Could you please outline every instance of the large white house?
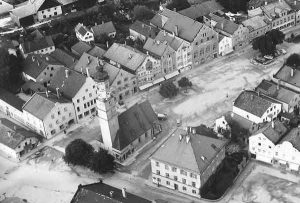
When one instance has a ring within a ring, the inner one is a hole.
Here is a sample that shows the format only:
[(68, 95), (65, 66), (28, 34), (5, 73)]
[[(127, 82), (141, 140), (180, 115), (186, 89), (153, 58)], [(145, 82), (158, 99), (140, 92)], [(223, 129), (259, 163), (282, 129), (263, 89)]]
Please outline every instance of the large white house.
[(269, 122), (276, 118), (281, 111), (282, 105), (282, 104), (270, 98), (263, 95), (258, 92), (246, 90), (240, 94), (234, 102), (233, 109), (233, 113), (234, 113), (255, 123), (258, 124), (258, 123)]
[(253, 155), (251, 156), (257, 160), (259, 160), (268, 163), (273, 163), (274, 154), (274, 150), (276, 145), (285, 134), (287, 131), (287, 127), (282, 123), (277, 120), (267, 123), (251, 136), (249, 138), (249, 152)]

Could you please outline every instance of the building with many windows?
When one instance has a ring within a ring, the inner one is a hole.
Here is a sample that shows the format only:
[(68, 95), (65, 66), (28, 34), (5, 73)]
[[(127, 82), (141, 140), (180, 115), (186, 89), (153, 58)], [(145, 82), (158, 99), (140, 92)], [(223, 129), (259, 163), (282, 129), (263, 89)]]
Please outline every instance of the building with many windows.
[(38, 21), (42, 21), (49, 18), (57, 16), (62, 14), (62, 10), (61, 5), (60, 3), (54, 0), (45, 0), (43, 4), (42, 4), (38, 10), (36, 16), (37, 14), (37, 19)]
[(264, 35), (269, 31), (272, 29), (272, 25), (270, 20), (269, 20), (264, 16), (254, 16), (254, 17), (247, 19), (242, 22), (243, 25), (248, 28), (249, 32), (249, 41), (251, 41), (256, 38)]
[(20, 44), (19, 48), (24, 58), (26, 58), (30, 53), (39, 54), (48, 54), (54, 51), (55, 50), (55, 46), (51, 36), (46, 36), (40, 39), (36, 39), (32, 41), (27, 41), (23, 43)]
[(194, 132), (188, 132), (181, 129), (177, 129), (161, 146), (150, 158), (151, 162), (152, 178), (153, 183), (174, 190), (196, 197), (200, 197), (200, 192), (201, 188), (208, 180), (211, 175), (215, 173), (225, 157), (225, 147), (228, 141), (226, 140), (217, 139), (197, 134)]

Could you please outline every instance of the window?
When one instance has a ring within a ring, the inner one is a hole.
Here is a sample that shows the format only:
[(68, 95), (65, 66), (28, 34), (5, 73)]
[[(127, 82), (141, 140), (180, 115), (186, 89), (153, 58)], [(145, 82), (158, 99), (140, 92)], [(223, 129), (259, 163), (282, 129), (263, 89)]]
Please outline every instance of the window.
[(59, 122), (59, 120), (56, 120), (56, 124), (60, 123)]
[(183, 178), (182, 181), (183, 184), (186, 184), (186, 179)]
[(64, 127), (64, 125), (60, 125), (60, 129), (61, 131)]
[(183, 187), (183, 191), (186, 191), (186, 187), (184, 185)]
[(85, 113), (84, 111), (84, 116), (90, 115), (88, 114), (91, 112), (87, 111)]
[(197, 178), (197, 175), (192, 173), (190, 173), (190, 177), (193, 178)]
[(46, 18), (46, 15), (43, 15), (43, 18)]
[(169, 166), (167, 165), (165, 165), (165, 169), (168, 170), (169, 170)]
[(261, 146), (261, 143), (258, 143), (259, 146)]
[(91, 109), (91, 113), (95, 112), (96, 110), (95, 106), (94, 108)]
[(61, 115), (61, 113), (62, 112), (58, 111), (58, 115)]
[(73, 116), (72, 115), (72, 113), (69, 113), (69, 117)]
[(117, 81), (117, 85), (120, 85), (121, 83), (121, 81)]
[(77, 111), (80, 111), (80, 107), (77, 107)]
[(174, 180), (177, 181), (178, 179), (178, 177), (176, 176), (174, 176)]
[(127, 76), (124, 80), (125, 82), (129, 80), (128, 79)]
[(271, 149), (271, 146), (269, 146), (269, 149)]
[(158, 168), (159, 166), (159, 162), (156, 162), (155, 164)]
[(89, 97), (92, 97), (92, 93), (89, 93)]
[(51, 131), (51, 135), (53, 135), (57, 132), (54, 130), (53, 130)]
[(170, 185), (170, 182), (168, 181), (165, 182), (167, 183), (165, 184)]
[(169, 173), (166, 173), (166, 177), (169, 178)]
[(159, 175), (160, 175), (160, 171), (158, 170), (156, 170), (156, 174)]
[(50, 76), (51, 77), (54, 75), (51, 73)]
[(195, 187), (196, 187), (196, 183), (194, 182), (192, 182), (192, 186)]
[(196, 190), (192, 190), (192, 193), (195, 194), (196, 194)]
[(187, 173), (187, 172), (183, 170), (180, 170), (180, 174), (185, 175), (186, 177)]
[(177, 170), (177, 168), (176, 167), (172, 167), (172, 172), (176, 172)]
[(57, 15), (57, 12), (54, 12), (54, 15)]

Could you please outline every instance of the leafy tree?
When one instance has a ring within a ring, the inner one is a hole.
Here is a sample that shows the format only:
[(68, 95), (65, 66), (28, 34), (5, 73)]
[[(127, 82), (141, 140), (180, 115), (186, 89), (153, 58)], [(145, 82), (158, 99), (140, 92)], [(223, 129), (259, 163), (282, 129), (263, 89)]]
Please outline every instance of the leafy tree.
[(267, 35), (272, 41), (275, 46), (278, 44), (284, 43), (283, 42), (285, 36), (283, 32), (279, 30), (275, 29), (274, 29), (270, 30), (270, 31), (266, 33), (266, 37)]
[(154, 15), (154, 14), (150, 9), (145, 6), (141, 5), (136, 5), (133, 10), (133, 14), (135, 19), (140, 20), (147, 20), (151, 19)]
[(185, 88), (185, 91), (187, 91), (187, 88), (192, 86), (192, 81), (191, 83), (187, 77), (182, 77), (178, 82), (179, 87), (184, 88)]
[(94, 153), (91, 160), (91, 169), (96, 172), (101, 173), (105, 173), (113, 170), (115, 167), (114, 157), (110, 154), (109, 154), (107, 150), (100, 149), (99, 151)]
[(162, 96), (166, 98), (170, 98), (175, 97), (178, 93), (178, 88), (176, 87), (172, 81), (168, 81), (164, 83), (163, 82), (160, 88), (159, 92)]
[(93, 155), (94, 150), (92, 146), (81, 139), (76, 139), (69, 143), (65, 150), (65, 154), (64, 158), (65, 162), (69, 164), (70, 163), (75, 165), (79, 165), (88, 167), (90, 163), (91, 158)]
[(236, 13), (240, 11), (247, 12), (248, 8), (248, 4), (249, 0), (237, 0), (239, 1), (235, 0), (218, 0), (219, 3), (226, 9), (233, 13)]
[(300, 55), (295, 53), (292, 54), (288, 57), (286, 61), (286, 65), (290, 66), (291, 67), (296, 68), (300, 66)]
[(168, 9), (172, 10), (176, 9), (176, 11), (179, 11), (190, 7), (190, 5), (187, 0), (172, 0), (172, 2), (166, 6)]
[(97, 0), (79, 0), (77, 1), (77, 5), (80, 9), (84, 9), (89, 8), (93, 6), (97, 3)]
[(138, 38), (134, 41), (134, 45), (133, 46), (134, 48), (143, 52), (144, 51), (143, 46), (144, 46), (144, 42)]

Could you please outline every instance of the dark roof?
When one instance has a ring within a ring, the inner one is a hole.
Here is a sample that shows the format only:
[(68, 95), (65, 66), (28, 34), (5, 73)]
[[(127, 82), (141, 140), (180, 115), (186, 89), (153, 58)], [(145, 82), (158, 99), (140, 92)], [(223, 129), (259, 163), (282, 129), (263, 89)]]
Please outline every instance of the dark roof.
[(25, 54), (32, 53), (32, 52), (47, 48), (53, 46), (54, 46), (53, 40), (52, 40), (51, 36), (46, 36), (46, 37), (36, 40), (31, 41), (27, 41), (21, 44), (21, 45), (23, 48)]
[(12, 106), (20, 111), (22, 111), (22, 107), (25, 102), (21, 99), (13, 94), (9, 92), (4, 89), (0, 88), (0, 99), (5, 102)]
[(299, 151), (300, 151), (300, 128), (294, 128), (279, 142), (282, 143), (285, 141), (286, 141), (290, 142), (293, 146), (295, 148)]
[(245, 90), (240, 94), (234, 102), (234, 106), (252, 114), (256, 116), (261, 117), (266, 111), (270, 106), (271, 108), (272, 103), (278, 103), (266, 97), (263, 97), (256, 92), (252, 91)]
[[(161, 146), (152, 156), (153, 159), (191, 171), (200, 174), (209, 166), (214, 158), (227, 144), (228, 140), (222, 139), (218, 139), (205, 136), (197, 134), (188, 134), (186, 130), (181, 129), (177, 129)], [(188, 136), (189, 138), (188, 143), (187, 140)], [(183, 138), (180, 140), (180, 136)]]
[[(71, 201), (71, 203), (151, 203), (151, 201), (135, 195), (126, 191), (126, 193), (127, 197), (125, 199), (122, 194), (122, 190), (100, 182), (101, 183), (96, 183), (82, 186), (80, 185), (79, 184), (78, 189), (75, 194)], [(110, 193), (113, 192), (113, 196), (111, 198)]]
[(108, 34), (116, 32), (116, 30), (113, 23), (111, 22), (113, 21), (111, 21), (97, 25), (93, 26), (91, 29), (94, 34), (94, 36), (100, 36), (102, 34)]
[(158, 30), (157, 28), (150, 25), (144, 23), (140, 21), (136, 20), (130, 27), (129, 29), (133, 30), (142, 35), (148, 38), (148, 37), (154, 39), (158, 33), (159, 32), (159, 28)]
[[(40, 136), (35, 133), (24, 128), (14, 123), (9, 120), (4, 118), (0, 118), (0, 135), (1, 133), (0, 139), (0, 143), (1, 143), (13, 149), (17, 148), (17, 147), (21, 142), (27, 138), (31, 138), (34, 137), (40, 140), (42, 139)], [(7, 134), (9, 133), (10, 135)]]
[(79, 42), (72, 46), (71, 49), (73, 53), (80, 57), (84, 52), (87, 52), (92, 48), (90, 44), (89, 46), (89, 44), (82, 41), (79, 41)]
[(228, 34), (233, 35), (235, 31), (239, 28), (239, 25), (223, 17), (221, 17), (211, 13), (210, 15), (209, 13), (209, 18), (212, 20), (217, 22), (217, 23), (214, 28), (217, 29), (221, 30)]
[(212, 1), (208, 1), (198, 4), (192, 5), (191, 7), (184, 9), (178, 12), (181, 14), (193, 19), (199, 19), (197, 18), (210, 14), (208, 13), (213, 13), (219, 10), (223, 10), (224, 9), (217, 1), (213, 0)]
[(138, 103), (133, 106), (122, 113), (118, 116), (119, 124), (120, 127), (118, 131), (115, 139), (113, 143), (113, 147), (116, 149), (121, 150), (128, 146), (129, 145), (135, 140), (147, 131), (153, 127), (153, 125), (157, 120), (157, 116), (150, 104), (149, 101), (145, 101), (142, 103), (138, 104)]
[(107, 51), (102, 48), (98, 46), (95, 46), (87, 52), (89, 54), (95, 57), (102, 58), (103, 58), (103, 57), (106, 52)]
[(30, 90), (34, 92), (41, 92), (46, 91), (46, 89), (43, 85), (43, 84), (35, 82), (31, 80), (30, 80), (26, 82), (22, 85), (21, 89), (24, 91), (26, 91)]
[(275, 120), (274, 123), (274, 128), (272, 128), (272, 122), (266, 123), (265, 126), (264, 126), (254, 133), (254, 135), (260, 134), (261, 133), (265, 135), (269, 140), (275, 144), (277, 144), (286, 133), (287, 133), (288, 129), (283, 123), (277, 120)]
[(77, 32), (81, 35), (83, 36), (88, 32), (89, 32), (88, 28), (81, 23), (80, 23), (78, 24), (77, 24), (75, 28), (75, 32)]
[(42, 4), (38, 10), (39, 11), (44, 10), (58, 6), (60, 6), (60, 5), (57, 1), (53, 0), (45, 0), (43, 4)]
[(73, 67), (74, 64), (78, 61), (78, 57), (74, 54), (70, 52), (60, 49), (55, 49), (55, 51), (54, 51), (49, 55), (53, 58), (62, 64), (69, 68)]
[[(288, 83), (291, 84), (291, 85), (299, 88), (300, 86), (300, 71), (289, 66), (285, 65), (283, 65), (273, 77), (280, 80)], [(293, 71), (293, 76), (291, 76), (291, 72)]]
[[(78, 92), (85, 83), (86, 81), (86, 77), (83, 75), (75, 71), (69, 70), (65, 68), (60, 68), (60, 69), (53, 77), (50, 82), (49, 89), (50, 89), (54, 92), (56, 92), (56, 88), (59, 88), (59, 92), (65, 97), (68, 99), (72, 100), (72, 99)], [(65, 70), (68, 70), (68, 77), (66, 77)]]

